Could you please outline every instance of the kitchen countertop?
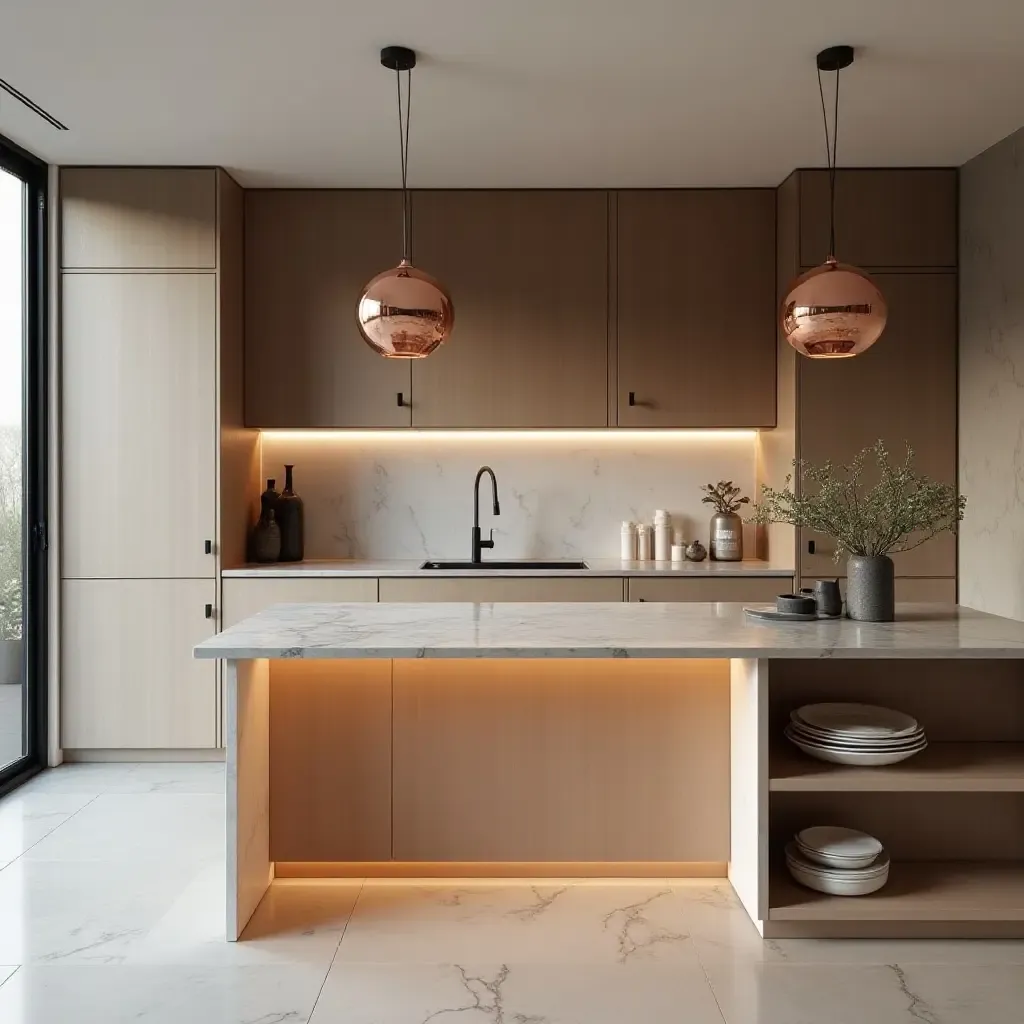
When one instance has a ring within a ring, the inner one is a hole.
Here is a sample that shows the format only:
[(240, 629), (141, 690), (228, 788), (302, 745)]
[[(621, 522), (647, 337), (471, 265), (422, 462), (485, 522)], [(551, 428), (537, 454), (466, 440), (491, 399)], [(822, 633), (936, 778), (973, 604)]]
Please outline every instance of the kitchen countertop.
[(710, 561), (678, 563), (648, 561), (644, 562), (604, 558), (582, 558), (588, 565), (588, 569), (488, 569), (424, 570), (419, 568), (424, 559), (385, 560), (310, 560), (297, 563), (253, 564), (223, 570), (222, 575), (229, 578), (374, 577), (439, 577), (458, 578), (522, 576), (539, 577), (647, 576), (692, 577), (769, 577), (794, 576), (793, 567), (767, 561), (715, 562)]
[(1024, 623), (953, 605), (923, 604), (898, 605), (895, 623), (864, 623), (845, 619), (811, 622), (756, 624), (747, 619), (740, 603), (504, 603), (486, 604), (454, 603), (334, 604), (278, 604), (197, 645), (197, 658), (250, 659), (273, 658), (771, 658), (1024, 658)]

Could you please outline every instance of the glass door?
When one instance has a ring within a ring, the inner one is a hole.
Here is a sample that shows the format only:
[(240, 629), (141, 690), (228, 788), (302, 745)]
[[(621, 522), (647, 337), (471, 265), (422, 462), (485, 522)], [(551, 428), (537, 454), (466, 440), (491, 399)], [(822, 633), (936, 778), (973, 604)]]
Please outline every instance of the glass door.
[(46, 422), (46, 321), (45, 316), (46, 166), (29, 154), (0, 137), (0, 793), (42, 767), (46, 751)]

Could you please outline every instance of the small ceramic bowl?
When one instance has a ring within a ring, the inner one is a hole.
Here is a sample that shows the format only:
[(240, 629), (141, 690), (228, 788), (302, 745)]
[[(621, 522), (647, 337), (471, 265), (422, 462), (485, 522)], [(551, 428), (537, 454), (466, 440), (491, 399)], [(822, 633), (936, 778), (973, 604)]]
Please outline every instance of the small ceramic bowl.
[(802, 614), (812, 614), (816, 612), (816, 603), (814, 598), (798, 594), (785, 594), (777, 596), (776, 605), (778, 612)]

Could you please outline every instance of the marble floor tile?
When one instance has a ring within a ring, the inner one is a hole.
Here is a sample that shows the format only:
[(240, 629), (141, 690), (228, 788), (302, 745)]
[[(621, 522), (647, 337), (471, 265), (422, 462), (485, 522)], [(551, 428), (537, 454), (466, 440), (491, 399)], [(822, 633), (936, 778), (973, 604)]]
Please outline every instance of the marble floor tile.
[(670, 885), (607, 884), (603, 886), (579, 886), (568, 882), (544, 881), (532, 884), (503, 880), (437, 884), (385, 883), (368, 880), (361, 892), (337, 957), (342, 961), (426, 963), (476, 961), (503, 963), (580, 963), (631, 964), (649, 962), (694, 965), (698, 963), (679, 898)]
[(296, 963), (321, 966), (325, 973), (334, 957), (361, 888), (361, 880), (276, 880), (270, 887), (238, 942), (225, 942), (225, 874), (222, 864), (201, 871), (165, 914), (127, 954), (124, 963), (219, 965), (278, 964)]
[(21, 968), (0, 990), (0, 1021), (6, 1024), (133, 1024), (142, 1020), (147, 1024), (306, 1024), (324, 980), (324, 970), (301, 965), (200, 968), (175, 966), (31, 966)]
[(17, 791), (34, 792), (87, 792), (95, 795), (103, 793), (147, 793), (154, 792), (224, 794), (225, 767), (223, 761), (190, 763), (69, 763), (41, 772)]
[(633, 1024), (723, 1024), (716, 1002), (702, 972), (696, 967), (647, 963), (625, 968), (619, 965), (547, 964), (355, 964), (334, 963), (309, 1024), (418, 1024), (430, 1021), (439, 1024)]
[(52, 861), (34, 861), (22, 857), (0, 871), (0, 964), (57, 963), (117, 964), (160, 922), (195, 878), (195, 868), (169, 863), (156, 867), (150, 864)]
[(0, 799), (0, 869), (25, 852), (94, 799), (94, 795), (78, 793), (48, 793), (24, 792), (20, 789)]
[(136, 793), (132, 794), (105, 793), (98, 796), (72, 818), (34, 845), (23, 857), (35, 860), (97, 861), (106, 863), (125, 862), (135, 863), (173, 861), (177, 864), (201, 865), (224, 860), (225, 811), (223, 797), (209, 794)]
[(1024, 1001), (1024, 971), (1015, 965), (889, 965), (885, 966), (758, 964), (745, 964), (709, 966), (706, 972), (727, 1024), (866, 1024), (1010, 1024), (1021, 1020)]

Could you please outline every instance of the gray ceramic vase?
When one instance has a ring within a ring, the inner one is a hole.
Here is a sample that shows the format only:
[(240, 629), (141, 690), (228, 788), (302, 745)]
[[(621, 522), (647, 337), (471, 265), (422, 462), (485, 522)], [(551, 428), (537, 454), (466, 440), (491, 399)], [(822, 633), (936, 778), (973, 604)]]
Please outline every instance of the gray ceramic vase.
[(855, 620), (871, 622), (889, 622), (894, 620), (895, 603), (894, 582), (894, 564), (888, 556), (849, 555), (847, 563), (847, 578), (846, 605), (848, 617)]

